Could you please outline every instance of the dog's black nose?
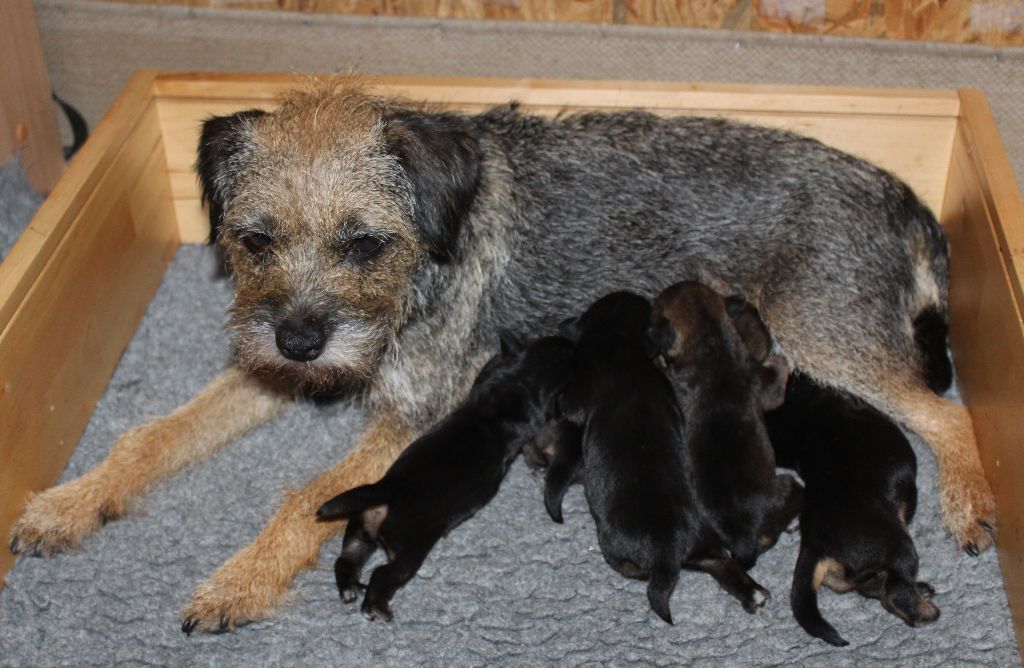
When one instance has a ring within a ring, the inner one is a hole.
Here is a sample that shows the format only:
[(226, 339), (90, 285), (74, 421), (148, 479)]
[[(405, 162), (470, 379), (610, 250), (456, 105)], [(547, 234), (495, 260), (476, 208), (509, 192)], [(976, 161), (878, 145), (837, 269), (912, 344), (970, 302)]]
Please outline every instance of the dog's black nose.
[(307, 321), (294, 322), (290, 321), (284, 321), (277, 327), (276, 336), (276, 344), (282, 355), (288, 359), (296, 361), (310, 361), (315, 359), (322, 353), (327, 337), (323, 326), (318, 323)]

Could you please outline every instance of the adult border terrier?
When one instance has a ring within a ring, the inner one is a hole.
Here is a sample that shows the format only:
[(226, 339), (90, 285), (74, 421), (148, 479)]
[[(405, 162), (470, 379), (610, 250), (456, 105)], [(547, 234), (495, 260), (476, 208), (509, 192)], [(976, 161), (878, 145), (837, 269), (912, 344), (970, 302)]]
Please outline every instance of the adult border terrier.
[(369, 94), (346, 81), (289, 93), (273, 113), (254, 110), (209, 119), (203, 126), (197, 166), (215, 237), (229, 259), (237, 288), (229, 325), (238, 360), (185, 405), (167, 416), (124, 433), (103, 463), (80, 478), (32, 497), (13, 530), (11, 548), (18, 553), (49, 554), (75, 546), (158, 479), (202, 458), (292, 404), (296, 393), (360, 388), (373, 415), (367, 431), (343, 461), (288, 496), (260, 535), (200, 584), (181, 616), (194, 631), (224, 630), (266, 616), (283, 598), (296, 573), (316, 563), (320, 545), (344, 523), (316, 521), (315, 509), (342, 490), (379, 479), (406, 445), (462, 399), (479, 369), (496, 348), (498, 327), (525, 335), (554, 330), (556, 324), (606, 293), (626, 289), (649, 295), (704, 269), (732, 283), (759, 309), (789, 363), (814, 378), (860, 396), (926, 439), (939, 460), (943, 519), (960, 547), (974, 552), (993, 543), (996, 506), (981, 467), (968, 410), (937, 395), (950, 382), (947, 353), (927, 352), (937, 335), (946, 342), (948, 244), (933, 216), (906, 185), (884, 171), (813, 140), (781, 131), (710, 118), (663, 118), (640, 111), (572, 114), (548, 119), (525, 114), (513, 104), (466, 116)]

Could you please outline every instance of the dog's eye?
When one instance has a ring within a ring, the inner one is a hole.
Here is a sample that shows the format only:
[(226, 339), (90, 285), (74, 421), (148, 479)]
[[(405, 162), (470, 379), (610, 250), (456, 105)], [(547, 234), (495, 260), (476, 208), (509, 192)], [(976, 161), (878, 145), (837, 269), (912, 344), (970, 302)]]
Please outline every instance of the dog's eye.
[(380, 253), (387, 243), (388, 239), (370, 235), (364, 235), (353, 240), (349, 245), (347, 251), (348, 257), (357, 261), (363, 261), (371, 259)]
[(270, 236), (260, 233), (253, 233), (242, 238), (242, 242), (250, 253), (255, 255), (259, 255), (265, 252), (271, 245), (273, 240)]

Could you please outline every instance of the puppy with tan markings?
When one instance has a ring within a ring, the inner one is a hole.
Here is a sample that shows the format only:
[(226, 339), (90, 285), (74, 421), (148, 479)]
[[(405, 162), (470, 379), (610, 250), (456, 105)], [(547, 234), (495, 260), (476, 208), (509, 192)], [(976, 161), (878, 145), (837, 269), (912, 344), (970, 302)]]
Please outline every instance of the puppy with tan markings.
[(369, 619), (392, 620), (390, 601), (396, 591), (411, 579), (437, 541), (492, 500), (521, 446), (554, 416), (555, 401), (567, 381), (572, 350), (571, 342), (557, 337), (542, 338), (526, 346), (506, 337), (502, 341), (502, 352), (490, 360), (478, 376), (467, 398), (455, 411), (410, 445), (398, 458), (381, 480), (337, 495), (316, 511), (319, 518), (349, 517), (342, 552), (335, 564), (336, 583), (344, 603), (356, 600), (361, 569), (378, 544), (385, 548), (389, 562), (373, 571), (361, 610)]
[(915, 454), (900, 429), (878, 411), (844, 393), (824, 387), (797, 373), (790, 380), (783, 406), (767, 415), (766, 422), (779, 465), (798, 471), (807, 486), (800, 515), (801, 546), (793, 578), (791, 604), (795, 618), (808, 633), (838, 647), (848, 644), (820, 614), (816, 592), (823, 585), (841, 593), (855, 590), (865, 596), (879, 599), (884, 608), (915, 627), (936, 621), (940, 611), (930, 600), (935, 592), (929, 584), (917, 581), (918, 556), (907, 526), (915, 514), (917, 499)]
[(754, 310), (740, 297), (725, 298), (705, 284), (684, 281), (668, 288), (656, 297), (651, 317), (650, 339), (678, 393), (686, 423), (686, 446), (693, 461), (696, 491), (711, 530), (744, 570), (752, 568), (759, 553), (771, 547), (799, 510), (801, 487), (790, 475), (776, 475), (774, 455), (763, 422), (764, 412), (782, 404), (788, 370), (780, 358), (766, 356), (772, 339)]
[(550, 329), (579, 306), (621, 288), (651, 295), (702, 265), (731, 281), (760, 311), (788, 360), (812, 376), (863, 398), (923, 436), (939, 457), (944, 520), (962, 549), (983, 549), (992, 543), (995, 505), (982, 470), (967, 408), (943, 400), (930, 390), (916, 330), (926, 320), (943, 325), (946, 319), (948, 252), (944, 231), (908, 187), (886, 172), (806, 137), (720, 119), (667, 117), (636, 111), (534, 116), (511, 104), (473, 114), (456, 114), (380, 97), (343, 80), (288, 93), (274, 111), (246, 111), (210, 119), (203, 126), (197, 168), (216, 239), (230, 259), (236, 290), (229, 326), (238, 361), (179, 411), (122, 435), (105, 461), (84, 476), (30, 498), (11, 535), (14, 552), (45, 555), (69, 548), (122, 512), (157, 480), (205, 458), (244, 431), (274, 417), (300, 392), (358, 391), (371, 414), (368, 430), (344, 461), (288, 496), (262, 533), (198, 586), (182, 613), (186, 624), (203, 631), (231, 628), (268, 615), (300, 571), (315, 563), (320, 546), (340, 525), (315, 521), (314, 511), (334, 493), (379, 479), (405, 446), (463, 399), (501, 327), (523, 334)]

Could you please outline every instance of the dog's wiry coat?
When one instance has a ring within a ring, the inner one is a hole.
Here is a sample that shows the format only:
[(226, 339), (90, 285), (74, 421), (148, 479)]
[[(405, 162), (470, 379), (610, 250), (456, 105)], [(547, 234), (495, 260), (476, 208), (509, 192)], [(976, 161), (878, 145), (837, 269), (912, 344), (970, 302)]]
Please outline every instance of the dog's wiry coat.
[[(198, 166), (215, 226), (232, 265), (236, 284), (231, 330), (241, 367), (292, 379), (292, 386), (323, 390), (353, 381), (365, 388), (375, 421), (347, 461), (288, 498), (263, 534), (202, 584), (183, 614), (199, 630), (227, 627), (266, 615), (328, 534), (304, 513), (335, 493), (380, 475), (409, 438), (459, 401), (485, 358), (498, 325), (533, 335), (607, 292), (625, 289), (651, 294), (705, 267), (733, 284), (758, 308), (789, 361), (816, 379), (854, 392), (923, 435), (939, 457), (944, 519), (960, 546), (975, 550), (990, 545), (995, 506), (976, 451), (969, 414), (930, 392), (912, 324), (924, 308), (946, 318), (947, 241), (932, 216), (903, 183), (875, 167), (808, 139), (779, 131), (702, 118), (662, 118), (642, 112), (590, 113), (543, 120), (509, 106), (465, 117), (369, 96), (355, 87), (326, 87), (290, 94), (277, 112), (247, 112), (206, 122)], [(106, 502), (130, 476), (134, 495), (171, 470), (160, 462), (181, 457), (196, 432), (223, 433), (201, 455), (276, 411), (249, 412), (227, 431), (217, 425), (225, 411), (190, 403), (184, 410), (199, 419), (188, 426), (159, 420), (123, 436), (111, 455), (160, 431), (163, 448), (155, 458), (101, 464), (103, 483), (78, 504), (66, 503), (82, 486), (78, 480), (33, 497), (12, 533), (18, 551), (48, 553), (70, 546), (97, 527)], [(210, 390), (201, 402), (219, 404), (218, 390)], [(74, 528), (56, 534), (44, 529), (54, 525)], [(222, 395), (238, 402), (237, 388)]]

